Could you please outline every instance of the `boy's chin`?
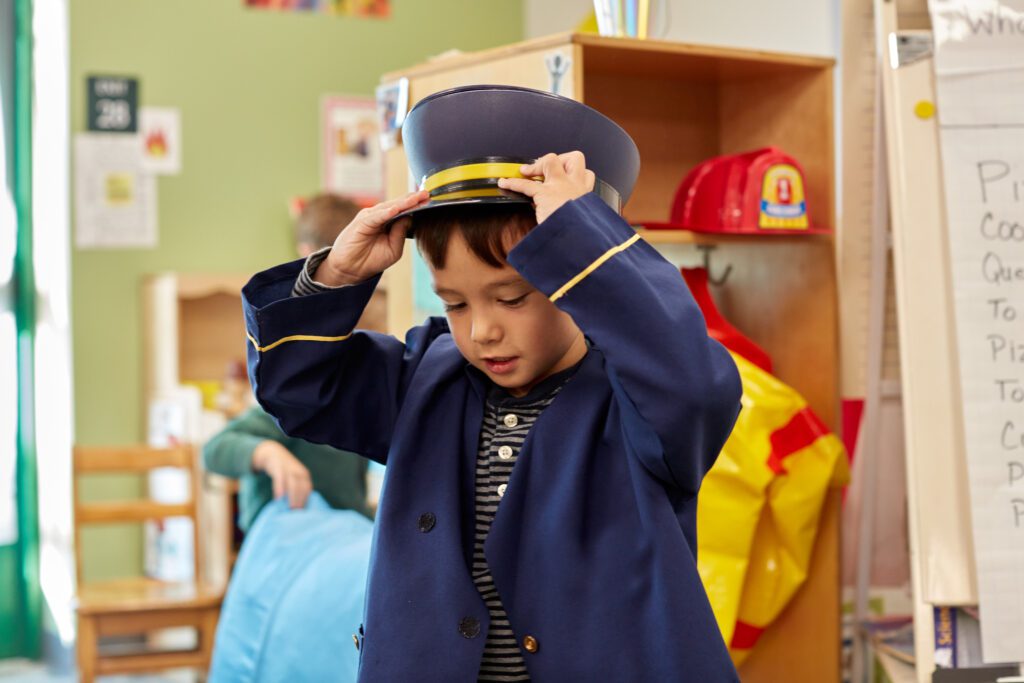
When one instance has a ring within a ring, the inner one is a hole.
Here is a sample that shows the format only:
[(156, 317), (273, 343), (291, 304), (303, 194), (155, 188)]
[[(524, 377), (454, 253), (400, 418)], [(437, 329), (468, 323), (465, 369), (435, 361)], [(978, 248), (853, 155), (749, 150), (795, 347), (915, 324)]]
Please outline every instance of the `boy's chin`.
[(485, 373), (493, 383), (504, 389), (513, 396), (522, 396), (528, 393), (529, 389), (536, 384), (536, 380), (528, 378), (524, 380), (522, 373), (518, 372), (510, 373), (506, 375), (500, 375), (484, 370)]

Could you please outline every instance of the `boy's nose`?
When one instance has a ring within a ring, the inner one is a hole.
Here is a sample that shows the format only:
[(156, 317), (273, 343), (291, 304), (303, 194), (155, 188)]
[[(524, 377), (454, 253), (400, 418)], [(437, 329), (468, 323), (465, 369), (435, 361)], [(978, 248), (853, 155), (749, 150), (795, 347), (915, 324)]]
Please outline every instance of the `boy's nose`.
[(481, 317), (473, 319), (471, 330), (471, 339), (474, 343), (484, 345), (500, 341), (501, 337), (501, 327), (496, 322), (489, 318), (485, 317)]

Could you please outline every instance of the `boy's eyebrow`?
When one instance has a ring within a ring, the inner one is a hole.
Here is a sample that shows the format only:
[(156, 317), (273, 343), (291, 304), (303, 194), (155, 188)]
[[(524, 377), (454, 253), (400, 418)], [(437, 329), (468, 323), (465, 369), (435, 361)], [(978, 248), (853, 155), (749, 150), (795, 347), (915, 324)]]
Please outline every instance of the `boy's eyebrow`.
[(521, 277), (517, 276), (489, 284), (484, 288), (488, 290), (493, 290), (516, 285), (527, 284), (525, 280)]
[[(489, 291), (511, 286), (518, 285), (529, 284), (521, 277), (514, 277), (485, 285), (484, 289)], [(449, 295), (452, 296), (460, 296), (460, 293), (454, 290), (443, 288), (433, 288), (433, 291), (439, 296)]]

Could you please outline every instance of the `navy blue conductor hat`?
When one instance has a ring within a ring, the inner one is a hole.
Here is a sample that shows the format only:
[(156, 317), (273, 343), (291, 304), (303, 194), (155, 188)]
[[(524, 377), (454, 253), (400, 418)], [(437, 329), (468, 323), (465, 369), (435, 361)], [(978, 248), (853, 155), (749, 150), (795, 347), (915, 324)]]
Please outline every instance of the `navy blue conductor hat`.
[(430, 192), (429, 202), (394, 217), (399, 217), (444, 206), (471, 204), (533, 203), (528, 196), (497, 187), (499, 178), (522, 178), (519, 167), (549, 153), (559, 154), (579, 150), (585, 155), (587, 168), (596, 175), (595, 192), (618, 213), (632, 193), (640, 167), (639, 153), (635, 143), (620, 126), (596, 110), (572, 99), (533, 89), (499, 85), (472, 85), (441, 91), (419, 101), (407, 115), (402, 126), (402, 136), (408, 164), (419, 189)]

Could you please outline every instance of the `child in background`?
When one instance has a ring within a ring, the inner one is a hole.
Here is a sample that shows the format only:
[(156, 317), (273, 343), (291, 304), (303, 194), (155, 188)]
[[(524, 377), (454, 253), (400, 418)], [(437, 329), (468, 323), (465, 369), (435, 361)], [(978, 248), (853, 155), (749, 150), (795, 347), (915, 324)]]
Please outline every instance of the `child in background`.
[[(359, 659), (349, 644), (349, 623), (359, 619), (364, 601), (372, 525), (367, 498), (367, 461), (354, 453), (284, 435), (271, 416), (257, 406), (234, 421), (204, 446), (206, 468), (239, 479), (239, 525), (246, 533), (221, 610), (209, 676), (210, 683), (257, 683), (263, 681), (333, 681), (344, 683), (355, 681)], [(323, 193), (308, 200), (294, 222), (296, 250), (302, 257), (332, 242), (359, 211), (349, 199)], [(384, 298), (379, 293), (367, 308), (359, 323), (365, 328), (384, 331)]]
[[(738, 680), (696, 569), (696, 502), (701, 480), (713, 463), (738, 414), (741, 388), (736, 366), (722, 346), (708, 338), (703, 319), (677, 270), (639, 237), (616, 212), (631, 191), (640, 165), (636, 147), (622, 129), (589, 107), (548, 93), (504, 86), (469, 86), (431, 95), (411, 110), (402, 128), (406, 157), (423, 190), (359, 213), (329, 249), (256, 275), (242, 292), (250, 345), (249, 372), (257, 397), (289, 433), (351, 450), (388, 465), (371, 560), (365, 620), (354, 639), (361, 656), (360, 680), (454, 683), (477, 681), (711, 682)], [(435, 290), (445, 303), (448, 320), (433, 318), (400, 340), (354, 329), (383, 271), (400, 259), (410, 229), (428, 262)]]
[[(263, 507), (272, 499), (286, 496), (291, 508), (303, 508), (312, 489), (318, 491), (332, 508), (356, 510), (369, 517), (371, 512), (367, 504), (366, 460), (349, 452), (287, 436), (261, 407), (253, 407), (231, 422), (204, 446), (203, 459), (207, 470), (239, 480), (239, 526), (244, 532), (248, 530)], [(352, 221), (360, 209), (352, 201), (334, 194), (319, 194), (307, 201), (295, 223), (294, 233), (297, 252), (304, 257), (321, 248), (332, 244), (343, 227)], [(384, 297), (378, 293), (371, 301), (360, 320), (362, 328), (384, 332)]]

